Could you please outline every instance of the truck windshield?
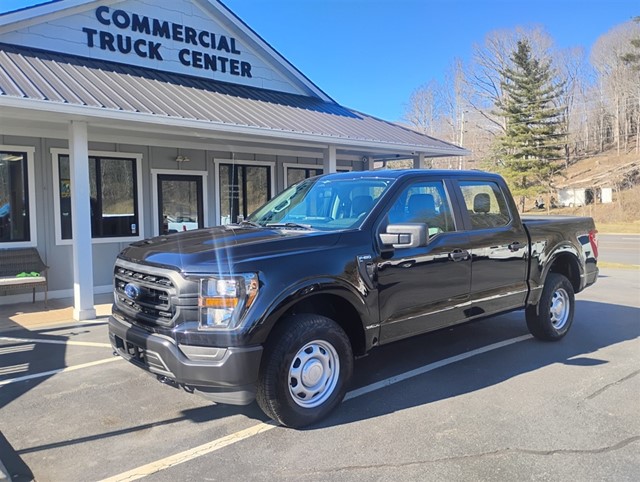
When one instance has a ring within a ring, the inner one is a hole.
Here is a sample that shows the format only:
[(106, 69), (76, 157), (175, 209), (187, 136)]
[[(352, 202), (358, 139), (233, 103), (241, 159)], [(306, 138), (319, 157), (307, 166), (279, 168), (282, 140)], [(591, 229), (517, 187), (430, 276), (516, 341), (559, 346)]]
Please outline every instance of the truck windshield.
[(320, 177), (305, 180), (290, 187), (260, 208), (247, 218), (247, 222), (267, 226), (304, 229), (338, 230), (358, 227), (391, 183), (391, 179), (374, 179), (332, 178)]

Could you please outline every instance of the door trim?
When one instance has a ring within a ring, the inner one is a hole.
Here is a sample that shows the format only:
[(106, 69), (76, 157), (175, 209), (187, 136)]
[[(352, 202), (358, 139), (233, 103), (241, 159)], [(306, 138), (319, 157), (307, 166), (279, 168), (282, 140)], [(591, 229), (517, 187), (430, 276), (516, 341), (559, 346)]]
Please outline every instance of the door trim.
[(159, 208), (158, 175), (185, 176), (200, 176), (202, 179), (202, 191), (203, 213), (203, 226), (208, 228), (208, 208), (207, 185), (207, 181), (208, 171), (203, 171), (155, 169), (151, 169), (152, 193), (152, 235), (157, 237), (160, 233), (157, 221), (159, 215), (158, 210)]

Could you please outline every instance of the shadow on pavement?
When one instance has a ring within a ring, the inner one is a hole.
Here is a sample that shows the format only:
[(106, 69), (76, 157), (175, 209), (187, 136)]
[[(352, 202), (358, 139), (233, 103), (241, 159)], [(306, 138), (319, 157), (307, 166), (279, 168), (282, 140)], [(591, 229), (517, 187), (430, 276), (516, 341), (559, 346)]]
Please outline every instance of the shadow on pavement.
[[(347, 401), (324, 422), (309, 428), (311, 430), (379, 417), (398, 411), (439, 401), (484, 389), (521, 375), (557, 363), (588, 368), (608, 362), (590, 355), (597, 350), (640, 337), (640, 309), (589, 301), (577, 301), (576, 318), (569, 334), (559, 342), (546, 342), (530, 339), (500, 349), (496, 352), (476, 356), (382, 389), (385, 396), (367, 395)], [(367, 358), (357, 361), (353, 380), (358, 384), (353, 389), (483, 346), (527, 333), (523, 313), (518, 312), (460, 326), (447, 331), (436, 332), (380, 348)], [(500, 339), (487, 340), (489, 330), (500, 333)], [(474, 340), (483, 341), (478, 347)]]

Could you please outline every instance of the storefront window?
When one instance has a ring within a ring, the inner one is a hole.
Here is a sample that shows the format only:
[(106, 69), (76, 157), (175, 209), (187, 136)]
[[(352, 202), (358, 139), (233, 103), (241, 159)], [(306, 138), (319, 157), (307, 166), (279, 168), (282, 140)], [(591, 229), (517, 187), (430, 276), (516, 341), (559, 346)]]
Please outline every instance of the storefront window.
[(307, 178), (323, 174), (323, 168), (305, 168), (289, 167), (286, 169), (287, 177), (287, 186), (290, 186)]
[(271, 170), (270, 166), (252, 165), (220, 164), (219, 170), (220, 182), (220, 203), (221, 223), (225, 224), (237, 222), (239, 214), (245, 218), (271, 198)]
[(18, 152), (0, 152), (0, 242), (9, 242), (30, 241), (30, 234), (28, 190), (27, 154)]
[[(139, 232), (137, 193), (137, 172), (135, 159), (127, 159), (90, 156), (89, 161), (89, 171), (92, 238), (124, 237), (138, 236)], [(62, 239), (72, 239), (71, 189), (69, 155), (59, 155), (60, 214)]]

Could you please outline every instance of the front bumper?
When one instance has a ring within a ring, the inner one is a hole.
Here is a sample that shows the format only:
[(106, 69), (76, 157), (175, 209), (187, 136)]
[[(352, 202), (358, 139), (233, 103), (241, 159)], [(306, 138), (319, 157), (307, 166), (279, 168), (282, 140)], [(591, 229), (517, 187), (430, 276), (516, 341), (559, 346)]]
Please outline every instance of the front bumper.
[(158, 376), (161, 381), (184, 388), (188, 391), (197, 393), (215, 402), (239, 405), (244, 405), (252, 402), (255, 396), (259, 367), (263, 349), (262, 346), (221, 348), (183, 345), (178, 345), (176, 341), (166, 336), (150, 333), (117, 317), (109, 316), (109, 336), (114, 352), (140, 368)]

